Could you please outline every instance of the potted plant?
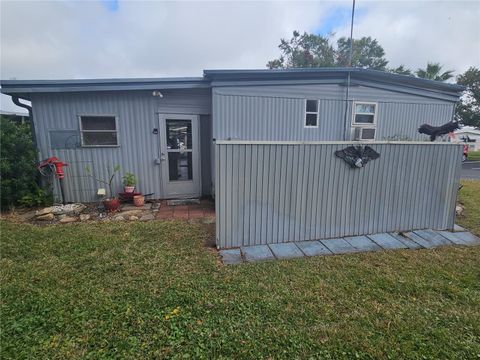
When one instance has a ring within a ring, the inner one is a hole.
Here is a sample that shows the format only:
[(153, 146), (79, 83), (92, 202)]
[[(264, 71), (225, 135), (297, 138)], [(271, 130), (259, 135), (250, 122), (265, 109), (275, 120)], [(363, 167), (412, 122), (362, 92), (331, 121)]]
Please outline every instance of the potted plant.
[(133, 193), (135, 188), (136, 183), (136, 179), (134, 174), (129, 172), (127, 172), (123, 177), (124, 192), (127, 193)]
[(109, 196), (102, 201), (106, 211), (109, 212), (114, 212), (119, 209), (120, 204), (120, 200), (114, 194), (112, 186), (112, 183), (116, 173), (120, 171), (120, 166), (116, 164), (110, 172), (108, 169), (108, 180), (101, 179), (94, 177), (91, 173), (90, 169), (87, 166), (87, 173), (93, 178), (99, 182), (108, 185), (109, 192)]
[(145, 197), (142, 195), (135, 195), (133, 198), (134, 205), (137, 207), (143, 207), (145, 203)]

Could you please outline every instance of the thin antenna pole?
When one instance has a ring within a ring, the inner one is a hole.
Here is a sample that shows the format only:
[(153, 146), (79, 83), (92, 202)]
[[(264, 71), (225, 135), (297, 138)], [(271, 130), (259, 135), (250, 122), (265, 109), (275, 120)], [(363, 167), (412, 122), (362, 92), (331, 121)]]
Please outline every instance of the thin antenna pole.
[(353, 44), (353, 30), (354, 22), (355, 4), (355, 0), (353, 0), (352, 11), (351, 21), (350, 38), (350, 39), (349, 60), (348, 65), (350, 68), (352, 66), (352, 62)]
[[(350, 77), (350, 73), (352, 72), (348, 71), (347, 79), (346, 94), (345, 99), (344, 122), (344, 140), (349, 140), (347, 139), (348, 123), (348, 107), (349, 97)], [(349, 56), (348, 67), (352, 67), (352, 63), (353, 43), (353, 30), (354, 20), (355, 4), (355, 0), (353, 0), (352, 9), (351, 25), (350, 34), (350, 41)]]

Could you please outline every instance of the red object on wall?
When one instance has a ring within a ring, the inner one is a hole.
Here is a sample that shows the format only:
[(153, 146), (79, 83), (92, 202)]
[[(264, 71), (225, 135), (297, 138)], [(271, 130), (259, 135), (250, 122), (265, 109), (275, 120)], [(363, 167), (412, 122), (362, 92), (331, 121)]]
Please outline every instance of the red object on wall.
[(51, 157), (45, 160), (43, 160), (38, 166), (39, 171), (45, 167), (50, 167), (53, 165), (55, 168), (55, 174), (58, 179), (63, 179), (65, 176), (63, 169), (64, 166), (68, 166), (68, 164), (64, 163), (61, 161), (56, 157)]

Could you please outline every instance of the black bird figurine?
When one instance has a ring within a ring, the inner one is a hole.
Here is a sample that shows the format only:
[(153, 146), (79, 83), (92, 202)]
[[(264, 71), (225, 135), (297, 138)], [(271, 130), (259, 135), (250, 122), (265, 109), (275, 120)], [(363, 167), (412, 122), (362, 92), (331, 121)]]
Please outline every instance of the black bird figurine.
[(356, 147), (352, 146), (349, 146), (341, 150), (336, 151), (335, 154), (338, 157), (342, 159), (353, 168), (361, 168), (365, 166), (370, 160), (374, 160), (380, 157), (380, 154), (378, 153), (370, 147), (366, 145), (363, 149), (361, 145)]
[(418, 132), (422, 134), (430, 135), (430, 141), (435, 141), (436, 137), (444, 135), (454, 131), (460, 128), (459, 123), (457, 122), (449, 122), (440, 126), (433, 126), (428, 124), (424, 124), (419, 127)]

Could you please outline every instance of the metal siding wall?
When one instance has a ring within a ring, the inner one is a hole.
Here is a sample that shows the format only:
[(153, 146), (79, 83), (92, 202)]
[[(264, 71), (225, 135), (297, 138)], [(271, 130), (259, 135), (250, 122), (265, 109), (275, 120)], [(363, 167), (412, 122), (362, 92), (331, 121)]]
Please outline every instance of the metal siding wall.
[[(139, 188), (144, 193), (154, 193), (153, 198), (162, 198), (160, 166), (154, 164), (154, 159), (159, 156), (159, 136), (152, 133), (153, 128), (158, 128), (158, 113), (178, 113), (207, 115), (211, 113), (211, 97), (209, 89), (197, 90), (162, 90), (163, 99), (153, 97), (150, 91), (130, 91), (83, 93), (59, 93), (37, 94), (33, 96), (32, 101), (38, 142), (41, 158), (56, 156), (70, 164), (65, 169), (67, 182), (66, 191), (67, 201), (78, 201), (87, 202), (96, 200), (96, 188), (105, 186), (86, 177), (85, 165), (89, 164), (97, 178), (107, 178), (107, 169), (117, 164), (121, 165), (121, 174), (115, 178), (114, 189), (121, 189), (121, 175), (128, 171), (136, 174)], [(50, 150), (48, 130), (79, 129), (78, 114), (113, 114), (117, 116), (118, 126), (119, 147), (109, 148), (83, 148), (60, 150)], [(210, 122), (209, 116), (201, 116), (201, 120)], [(60, 192), (55, 184), (55, 195)], [(204, 181), (209, 182), (208, 177), (204, 177)], [(204, 124), (200, 124), (201, 132)], [(204, 156), (210, 155), (206, 151)]]
[(211, 195), (212, 191), (212, 171), (211, 166), (212, 162), (211, 160), (212, 152), (211, 154), (212, 144), (212, 121), (210, 115), (201, 115), (200, 118), (200, 131), (201, 153), (201, 165), (202, 187), (202, 195)]
[(444, 229), (453, 227), (456, 196), (459, 183), (462, 147), (450, 144), (368, 144), (382, 155), (361, 169), (352, 169), (342, 160), (334, 156), (334, 152), (344, 148), (348, 144), (229, 144), (221, 143), (216, 145), (216, 175), (217, 247), (224, 248), (271, 243), (321, 239), (395, 231), (429, 228)]
[[(213, 89), (213, 137), (218, 140), (227, 139), (285, 141), (293, 140), (312, 141), (343, 140), (345, 108), (345, 87), (333, 84), (312, 85), (223, 87)], [(416, 140), (424, 140), (428, 138), (416, 132), (420, 124), (427, 123), (439, 125), (452, 120), (453, 102), (416, 95), (362, 86), (351, 87), (349, 108), (347, 119), (349, 125), (352, 121), (351, 106), (352, 101), (369, 101), (378, 103), (377, 122), (378, 126), (377, 141), (393, 136)], [(307, 98), (320, 100), (319, 127), (315, 129), (304, 128), (304, 100)]]

